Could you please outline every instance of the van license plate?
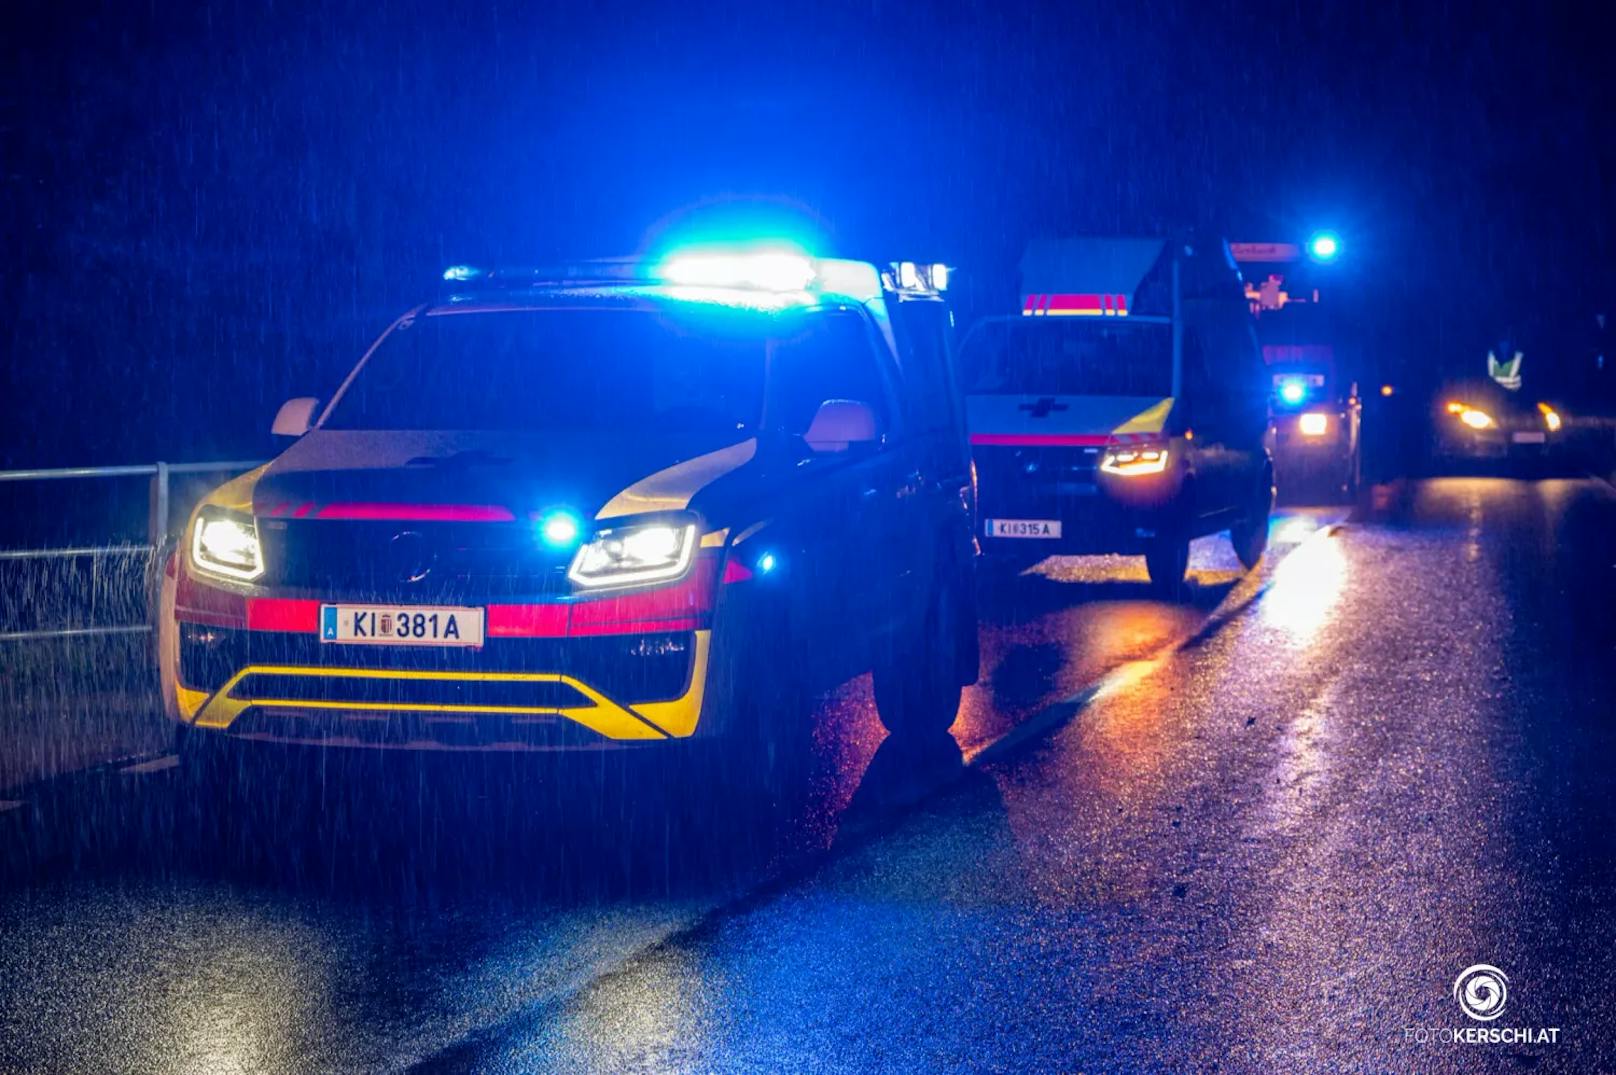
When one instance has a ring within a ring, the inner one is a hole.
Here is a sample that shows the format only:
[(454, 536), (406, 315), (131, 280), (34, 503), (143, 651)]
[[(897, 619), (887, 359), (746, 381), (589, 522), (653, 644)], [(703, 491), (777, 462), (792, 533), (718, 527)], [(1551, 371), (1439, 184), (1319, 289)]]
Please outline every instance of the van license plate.
[(1519, 444), (1541, 444), (1546, 442), (1546, 434), (1542, 432), (1517, 432), (1512, 435), (1512, 442)]
[(1062, 537), (1062, 525), (1060, 520), (1019, 519), (987, 519), (985, 528), (987, 536), (997, 538), (1058, 539)]
[(484, 642), (485, 610), (480, 608), (411, 606), (321, 605), (320, 636), (322, 642), (403, 646), (452, 646), (481, 647)]

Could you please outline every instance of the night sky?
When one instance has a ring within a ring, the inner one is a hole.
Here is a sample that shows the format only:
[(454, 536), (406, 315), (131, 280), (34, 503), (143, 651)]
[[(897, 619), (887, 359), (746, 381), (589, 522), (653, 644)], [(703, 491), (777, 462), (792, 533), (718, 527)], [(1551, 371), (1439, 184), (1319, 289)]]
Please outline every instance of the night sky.
[(752, 220), (788, 219), (829, 253), (952, 261), (978, 305), (1014, 296), (1014, 258), (1029, 235), (1208, 228), (1236, 239), (1290, 239), (1329, 226), (1344, 238), (1339, 291), (1387, 373), (1411, 379), (1479, 361), (1488, 340), (1506, 333), (1572, 362), (1596, 313), (1609, 303), (1616, 214), (1616, 124), (1596, 20), (1569, 7), (1543, 13), (1497, 3), (1397, 10), (1346, 5), (925, 5), (880, 2), (846, 5), (669, 6), (337, 4), (182, 9), (181, 5), (9, 5), (0, 28), (7, 336), (5, 465), (100, 463), (264, 454), (271, 413), (287, 394), (327, 394), (367, 340), (404, 307), (431, 296), (444, 263), (626, 253), (657, 232), (746, 207)]

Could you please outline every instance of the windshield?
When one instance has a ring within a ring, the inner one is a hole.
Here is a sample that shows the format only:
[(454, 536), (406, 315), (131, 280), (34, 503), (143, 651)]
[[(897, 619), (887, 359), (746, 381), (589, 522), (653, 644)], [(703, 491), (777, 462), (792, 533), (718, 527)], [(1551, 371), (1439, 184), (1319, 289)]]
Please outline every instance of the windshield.
[(961, 355), (967, 393), (983, 395), (1006, 394), (1169, 396), (1172, 391), (1172, 326), (1159, 322), (1038, 318), (986, 322), (968, 336)]
[(764, 376), (770, 348), (790, 342), (812, 352), (826, 316), (815, 312), (769, 313), (672, 306), (665, 308), (568, 308), (435, 314), (415, 318), (390, 331), (334, 404), (322, 427), (331, 429), (550, 431), (677, 435), (717, 435), (756, 428), (762, 409)]

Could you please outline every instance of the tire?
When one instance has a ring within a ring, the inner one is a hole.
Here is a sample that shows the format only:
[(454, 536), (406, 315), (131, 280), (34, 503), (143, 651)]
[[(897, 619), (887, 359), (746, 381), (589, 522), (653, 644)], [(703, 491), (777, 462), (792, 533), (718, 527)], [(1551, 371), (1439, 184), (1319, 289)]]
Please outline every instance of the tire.
[(1185, 590), (1189, 555), (1189, 542), (1187, 538), (1172, 536), (1163, 536), (1152, 539), (1145, 549), (1146, 568), (1153, 589), (1166, 597), (1179, 598)]
[(1267, 547), (1274, 496), (1272, 479), (1265, 472), (1263, 483), (1246, 518), (1230, 530), (1230, 538), (1238, 560), (1247, 571), (1253, 570), (1260, 562)]
[(974, 669), (966, 669), (963, 617), (968, 617), (973, 606), (965, 583), (952, 577), (934, 582), (931, 598), (920, 623), (903, 632), (902, 636), (892, 640), (873, 672), (873, 684), (878, 717), (892, 735), (919, 735), (946, 732), (957, 718), (964, 682), (974, 679)]
[(770, 630), (756, 624), (724, 633), (722, 649), (715, 652), (708, 679), (709, 703), (700, 720), (711, 732), (699, 732), (697, 741), (690, 743), (683, 769), (688, 792), (701, 796), (719, 789), (740, 803), (781, 797), (806, 768), (811, 752), (809, 697), (799, 682), (753, 644), (761, 638), (788, 646), (784, 625), (774, 624)]

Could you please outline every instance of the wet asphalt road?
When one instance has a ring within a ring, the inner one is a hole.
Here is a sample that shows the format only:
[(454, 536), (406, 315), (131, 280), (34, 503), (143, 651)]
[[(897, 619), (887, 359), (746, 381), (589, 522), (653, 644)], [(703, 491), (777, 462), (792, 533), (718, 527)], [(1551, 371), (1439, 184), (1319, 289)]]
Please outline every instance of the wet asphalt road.
[[(1276, 524), (1276, 549), (1258, 575), (1239, 580), (1224, 546), (1197, 548), (1196, 589), (1182, 606), (1153, 601), (1129, 561), (1056, 561), (1002, 589), (984, 614), (984, 683), (970, 693), (953, 737), (909, 744), (882, 739), (864, 681), (850, 684), (820, 706), (810, 769), (770, 807), (658, 786), (658, 772), (609, 759), (560, 769), (502, 759), (339, 765), (278, 756), (253, 769), (252, 810), (197, 801), (165, 763), (96, 771), (33, 790), (0, 818), (6, 842), (0, 905), (0, 1070), (950, 1071), (954, 1070), (1427, 1071), (1616, 1069), (1616, 841), (1611, 772), (1616, 759), (1616, 493), (1600, 483), (1462, 478), (1377, 488), (1369, 508), (1337, 527), (1339, 513), (1291, 512)], [(1479, 962), (1508, 973), (1507, 1010), (1490, 1025), (1468, 1021), (1448, 993), (1456, 974)], [(1559, 1028), (1558, 1045), (1476, 1045), (1413, 1041), (1413, 1028)]]

